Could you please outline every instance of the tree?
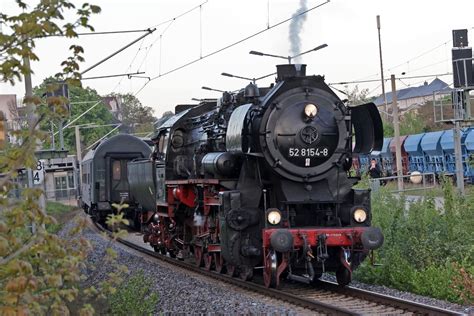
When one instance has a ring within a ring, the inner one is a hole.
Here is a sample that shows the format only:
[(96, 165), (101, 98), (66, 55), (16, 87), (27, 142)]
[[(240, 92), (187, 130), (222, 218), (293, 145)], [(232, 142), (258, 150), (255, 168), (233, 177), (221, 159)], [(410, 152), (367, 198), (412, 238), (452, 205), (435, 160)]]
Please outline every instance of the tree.
[(140, 101), (133, 95), (129, 93), (127, 94), (119, 94), (113, 93), (108, 96), (116, 97), (121, 100), (121, 103), (119, 111), (120, 113), (122, 123), (128, 128), (130, 132), (135, 133), (145, 133), (153, 131), (153, 123), (157, 120), (153, 115), (154, 110), (151, 107), (142, 105)]
[[(76, 21), (68, 22), (64, 21), (64, 15), (69, 12), (74, 10), (75, 6), (72, 2), (67, 0), (45, 1), (40, 1), (35, 7), (30, 9), (25, 1), (19, 0), (15, 1), (23, 12), (19, 15), (13, 15), (9, 16), (0, 12), (0, 25), (10, 31), (10, 33), (2, 33), (0, 37), (0, 71), (3, 81), (15, 84), (16, 80), (20, 80), (26, 74), (32, 73), (32, 69), (25, 63), (24, 58), (28, 58), (37, 62), (40, 58), (35, 54), (34, 50), (37, 39), (50, 36), (63, 36), (71, 38), (77, 37), (76, 28), (83, 27), (94, 31), (93, 27), (89, 23), (90, 14), (100, 13), (100, 7), (84, 3), (81, 8), (75, 10)], [(81, 46), (71, 44), (70, 48), (72, 55), (62, 62), (63, 72), (57, 74), (58, 77), (66, 77), (71, 81), (77, 83), (80, 78), (79, 67), (79, 63), (84, 60), (82, 56), (83, 50)]]
[(344, 93), (346, 94), (349, 104), (353, 105), (357, 105), (366, 103), (370, 102), (370, 98), (368, 97), (369, 91), (369, 89), (363, 89), (359, 91), (359, 88), (357, 84), (351, 91), (347, 85), (344, 88)]
[[(54, 218), (48, 216), (37, 203), (42, 190), (32, 188), (23, 190), (20, 200), (11, 193), (17, 188), (15, 179), (20, 168), (35, 168), (37, 162), (34, 154), (38, 140), (42, 141), (46, 138), (44, 133), (36, 128), (41, 122), (64, 117), (65, 100), (61, 98), (53, 98), (44, 103), (37, 97), (25, 99), (36, 106), (37, 119), (31, 123), (29, 127), (15, 132), (19, 143), (7, 144), (0, 157), (0, 315), (68, 315), (69, 311), (66, 303), (76, 299), (80, 292), (78, 285), (82, 278), (83, 264), (90, 246), (86, 240), (80, 239), (63, 240), (48, 231), (45, 226), (54, 222)], [(89, 19), (92, 14), (100, 12), (100, 8), (86, 3), (76, 10), (74, 3), (67, 0), (41, 1), (34, 7), (30, 8), (21, 0), (15, 0), (22, 13), (18, 15), (8, 15), (0, 12), (0, 24), (4, 31), (0, 36), (0, 70), (2, 81), (14, 84), (24, 76), (33, 73), (27, 59), (40, 60), (34, 50), (38, 39), (48, 36), (58, 36), (75, 37), (77, 28), (83, 27), (93, 30), (89, 23)], [(71, 45), (71, 56), (61, 63), (63, 71), (55, 76), (59, 80), (64, 80), (70, 84), (78, 84), (80, 79), (79, 64), (82, 60), (83, 48), (77, 45)], [(80, 313), (87, 316), (94, 312), (91, 306), (85, 306)], [(90, 288), (80, 294), (97, 294), (97, 289)], [(33, 222), (37, 228), (33, 233), (28, 227)], [(64, 16), (71, 16), (77, 20), (66, 22)], [(111, 289), (107, 284), (102, 290)], [(112, 220), (121, 221), (120, 217)]]
[[(399, 121), (400, 131), (400, 135), (409, 135), (421, 133), (428, 131), (428, 126), (427, 122), (422, 115), (419, 114), (415, 111), (409, 111), (400, 115)], [(384, 120), (383, 122), (384, 128), (384, 137), (394, 137), (394, 128), (392, 122), (388, 122)]]
[(419, 115), (418, 115), (416, 111), (409, 111), (403, 114), (400, 118), (401, 122), (400, 123), (400, 135), (408, 135), (421, 133), (426, 131), (426, 124), (423, 118)]
[[(70, 113), (65, 114), (72, 119), (82, 114), (97, 102), (102, 102), (74, 123), (74, 125), (83, 125), (87, 124), (98, 125), (114, 124), (114, 118), (101, 99), (101, 97), (95, 90), (88, 87), (82, 87), (73, 85), (69, 87)], [(91, 145), (111, 130), (113, 126), (89, 128), (81, 129), (81, 141), (85, 148)], [(42, 97), (47, 91), (57, 87), (55, 78), (46, 78), (42, 84), (34, 89), (34, 94), (38, 97)], [(75, 132), (73, 128), (68, 128), (64, 130), (64, 140), (65, 148), (71, 152), (75, 153)], [(54, 123), (57, 127), (64, 118), (59, 116)], [(49, 129), (49, 121), (44, 127), (45, 132)]]

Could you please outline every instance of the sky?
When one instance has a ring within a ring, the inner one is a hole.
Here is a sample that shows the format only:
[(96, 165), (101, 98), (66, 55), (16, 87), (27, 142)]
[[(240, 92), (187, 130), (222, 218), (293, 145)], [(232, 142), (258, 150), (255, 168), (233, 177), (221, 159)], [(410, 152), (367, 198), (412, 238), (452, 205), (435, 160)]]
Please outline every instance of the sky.
[[(285, 63), (282, 59), (249, 55), (250, 50), (285, 56), (290, 55), (289, 22), (273, 27), (278, 23), (291, 17), (301, 6), (301, 1), (295, 0), (153, 0), (90, 0), (102, 8), (102, 12), (90, 20), (96, 31), (140, 30), (157, 27), (154, 32), (96, 68), (86, 73), (83, 77), (104, 76), (127, 73), (145, 72), (139, 76), (156, 79), (121, 77), (83, 81), (83, 85), (93, 88), (101, 95), (112, 93), (133, 93), (144, 105), (153, 107), (155, 116), (160, 117), (163, 112), (173, 110), (176, 104), (193, 103), (192, 98), (217, 98), (221, 93), (203, 90), (202, 85), (231, 92), (246, 85), (248, 81), (220, 76), (222, 72), (252, 78), (274, 73), (276, 64)], [(380, 79), (380, 64), (376, 16), (380, 14), (383, 62), (385, 79), (394, 74), (397, 78), (397, 89), (433, 80), (436, 74), (444, 74), (452, 71), (451, 60), (452, 30), (468, 28), (470, 44), (474, 41), (474, 25), (472, 18), (474, 7), (472, 0), (445, 1), (411, 0), (386, 1), (378, 0), (332, 0), (324, 5), (322, 0), (305, 0), (307, 7), (322, 6), (305, 14), (300, 33), (300, 51), (306, 51), (325, 43), (329, 47), (302, 56), (301, 62), (307, 64), (307, 74), (324, 75), (327, 83), (333, 83)], [(32, 63), (34, 73), (32, 85), (39, 85), (43, 79), (60, 71), (60, 62), (68, 56), (68, 47), (75, 42), (85, 48), (83, 69), (87, 68), (143, 35), (145, 33), (127, 33), (123, 34), (82, 36), (77, 39), (51, 38), (37, 40), (37, 51), (40, 61)], [(13, 86), (0, 82), (0, 94), (14, 93), (21, 97), (24, 93), (24, 83), (20, 82)], [(358, 84), (359, 90), (367, 88), (373, 96), (381, 94), (381, 85), (379, 81)], [(13, 0), (0, 0), (0, 10), (8, 14), (19, 14)], [(200, 58), (263, 30), (259, 35), (208, 57)], [(273, 80), (273, 76), (256, 83), (267, 87)], [(452, 83), (452, 75), (439, 77), (447, 83)], [(166, 73), (195, 60), (193, 64), (167, 74)], [(423, 78), (408, 79), (409, 77), (429, 75)], [(391, 88), (388, 81), (384, 86), (388, 92)], [(353, 89), (357, 83), (350, 83), (348, 89)], [(79, 6), (84, 1), (72, 1)], [(341, 90), (345, 85), (334, 85)], [(26, 1), (34, 5), (38, 1)]]

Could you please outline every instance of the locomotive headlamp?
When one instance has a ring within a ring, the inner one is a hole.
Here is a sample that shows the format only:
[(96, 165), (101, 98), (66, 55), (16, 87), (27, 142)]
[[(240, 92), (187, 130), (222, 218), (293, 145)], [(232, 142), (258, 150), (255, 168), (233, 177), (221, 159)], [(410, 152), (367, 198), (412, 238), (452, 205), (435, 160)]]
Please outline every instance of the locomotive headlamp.
[(305, 115), (309, 118), (314, 118), (317, 114), (318, 110), (316, 106), (316, 105), (310, 103), (306, 105), (304, 111)]
[(359, 223), (363, 223), (367, 218), (367, 213), (365, 209), (361, 208), (357, 208), (353, 213), (353, 217), (355, 221)]
[(280, 211), (276, 210), (271, 210), (273, 211), (268, 212), (267, 217), (268, 222), (273, 225), (276, 225), (280, 223), (282, 217)]

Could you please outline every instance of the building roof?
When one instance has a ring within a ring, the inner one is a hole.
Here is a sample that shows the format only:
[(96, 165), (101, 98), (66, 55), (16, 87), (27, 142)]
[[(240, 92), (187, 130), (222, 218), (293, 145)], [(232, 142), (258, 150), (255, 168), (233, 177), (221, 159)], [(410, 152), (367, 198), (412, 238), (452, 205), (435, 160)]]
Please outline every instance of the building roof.
[[(405, 100), (413, 98), (429, 96), (433, 94), (433, 92), (438, 92), (442, 91), (444, 92), (448, 92), (452, 90), (448, 84), (436, 77), (429, 85), (426, 81), (424, 85), (416, 87), (410, 87), (403, 89), (397, 90), (397, 100)], [(377, 106), (384, 104), (384, 100), (383, 95), (381, 95), (375, 99), (374, 102)], [(392, 93), (389, 91), (386, 95), (387, 103), (392, 103)]]

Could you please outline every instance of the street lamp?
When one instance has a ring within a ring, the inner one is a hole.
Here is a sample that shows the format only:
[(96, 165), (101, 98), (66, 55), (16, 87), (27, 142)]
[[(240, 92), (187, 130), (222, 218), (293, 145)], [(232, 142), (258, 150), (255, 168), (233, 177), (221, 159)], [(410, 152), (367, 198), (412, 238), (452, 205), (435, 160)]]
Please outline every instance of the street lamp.
[(252, 81), (255, 84), (256, 81), (269, 77), (276, 74), (277, 73), (272, 73), (267, 75), (256, 78), (249, 78), (235, 75), (224, 72), (220, 74), (223, 76), (234, 78), (235, 78)]
[(219, 92), (224, 93), (225, 91), (217, 89), (211, 88), (206, 86), (202, 86), (202, 89), (206, 90)]
[(269, 54), (256, 51), (250, 51), (249, 54), (260, 56), (265, 56), (283, 59), (288, 60), (288, 63), (291, 64), (291, 60), (297, 57), (299, 57), (306, 54), (310, 52), (317, 51), (324, 48), (328, 46), (327, 44), (323, 44), (314, 48), (299, 54), (292, 56), (284, 56)]

